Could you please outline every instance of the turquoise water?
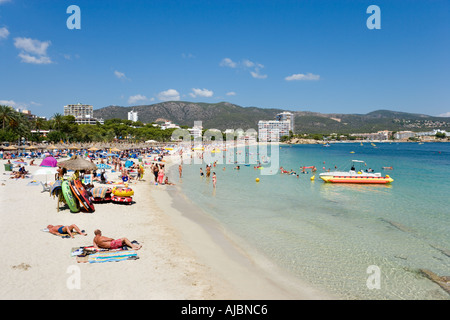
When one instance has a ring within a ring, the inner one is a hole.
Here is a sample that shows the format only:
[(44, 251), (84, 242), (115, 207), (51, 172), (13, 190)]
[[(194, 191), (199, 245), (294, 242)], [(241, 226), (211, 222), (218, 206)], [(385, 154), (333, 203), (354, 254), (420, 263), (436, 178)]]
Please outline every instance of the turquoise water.
[[(200, 177), (199, 168), (205, 169), (205, 164), (183, 164), (183, 178), (178, 178), (178, 170), (171, 170), (171, 178), (188, 198), (227, 229), (281, 267), (315, 286), (344, 299), (449, 299), (449, 295), (438, 286), (420, 274), (418, 269), (427, 269), (441, 276), (450, 276), (450, 209), (449, 205), (450, 177), (450, 143), (380, 143), (375, 145), (354, 143), (340, 143), (325, 147), (321, 145), (302, 145), (282, 146), (279, 150), (279, 165), (297, 172), (300, 176), (283, 174), (263, 175), (251, 165), (234, 171), (235, 164), (221, 164), (211, 170), (217, 174), (217, 186), (215, 191), (210, 178)], [(395, 181), (390, 185), (360, 185), (326, 184), (318, 177), (318, 173), (335, 168), (348, 170), (352, 159), (362, 160), (375, 171), (390, 175)], [(370, 266), (375, 266), (379, 269), (378, 287), (370, 290), (366, 281), (373, 273), (367, 271)], [(309, 180), (313, 173), (302, 174), (299, 166), (315, 166), (319, 169), (314, 181)], [(391, 166), (393, 170), (386, 171), (381, 168)]]

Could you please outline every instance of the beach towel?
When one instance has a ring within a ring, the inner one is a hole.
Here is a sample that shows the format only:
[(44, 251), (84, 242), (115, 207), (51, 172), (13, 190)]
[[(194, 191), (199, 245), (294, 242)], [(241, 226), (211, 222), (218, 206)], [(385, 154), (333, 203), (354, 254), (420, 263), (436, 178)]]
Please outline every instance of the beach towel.
[(58, 196), (60, 191), (61, 191), (62, 186), (61, 185), (62, 181), (61, 180), (57, 180), (51, 185), (50, 194), (50, 195), (54, 196)]
[(114, 262), (118, 262), (128, 260), (134, 260), (138, 259), (137, 252), (134, 250), (113, 250), (109, 251), (104, 251), (91, 254), (83, 257), (81, 256), (77, 256), (77, 263), (93, 263)]

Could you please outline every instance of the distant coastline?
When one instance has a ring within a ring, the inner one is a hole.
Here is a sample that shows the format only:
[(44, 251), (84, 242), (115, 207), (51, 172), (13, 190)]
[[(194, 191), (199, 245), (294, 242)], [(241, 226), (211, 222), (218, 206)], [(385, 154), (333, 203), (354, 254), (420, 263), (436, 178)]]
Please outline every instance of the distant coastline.
[(305, 139), (293, 138), (284, 142), (279, 142), (283, 145), (304, 144), (320, 144), (324, 145), (328, 143), (328, 144), (343, 143), (380, 143), (431, 143), (450, 142), (450, 140), (448, 139), (435, 140), (413, 141), (405, 139), (399, 140), (373, 140), (367, 141), (355, 140), (333, 141), (316, 140), (312, 139)]

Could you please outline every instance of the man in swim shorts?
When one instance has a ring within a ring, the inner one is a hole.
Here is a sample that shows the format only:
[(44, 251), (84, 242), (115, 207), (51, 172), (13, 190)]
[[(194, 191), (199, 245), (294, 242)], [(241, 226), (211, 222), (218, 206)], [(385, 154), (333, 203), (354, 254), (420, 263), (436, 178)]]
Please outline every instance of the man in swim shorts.
[(133, 248), (131, 249), (137, 250), (141, 248), (141, 245), (138, 245), (130, 242), (127, 238), (123, 238), (115, 239), (102, 236), (101, 230), (98, 229), (94, 231), (95, 236), (93, 242), (95, 248), (112, 249), (118, 249), (124, 246), (127, 246)]
[(73, 234), (74, 230), (79, 234), (84, 236), (88, 235), (82, 231), (79, 227), (74, 224), (73, 224), (69, 226), (58, 225), (54, 226), (52, 225), (48, 225), (47, 228), (50, 233), (58, 235), (68, 235), (72, 238), (74, 238)]

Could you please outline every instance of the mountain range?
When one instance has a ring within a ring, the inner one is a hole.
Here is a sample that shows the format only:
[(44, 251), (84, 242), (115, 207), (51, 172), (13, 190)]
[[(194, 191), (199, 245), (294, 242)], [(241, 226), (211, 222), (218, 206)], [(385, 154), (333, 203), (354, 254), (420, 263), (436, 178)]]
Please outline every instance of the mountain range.
[(450, 130), (450, 118), (444, 117), (436, 117), (427, 115), (386, 110), (379, 110), (364, 114), (343, 114), (337, 113), (329, 114), (307, 111), (292, 111), (284, 109), (249, 107), (244, 107), (226, 102), (212, 103), (198, 103), (182, 101), (169, 101), (148, 105), (142, 105), (126, 107), (118, 106), (109, 106), (94, 110), (94, 117), (106, 120), (115, 118), (128, 119), (128, 112), (135, 110), (138, 114), (138, 120), (144, 123), (171, 121), (178, 125), (192, 127), (195, 121), (201, 121), (204, 129), (216, 129), (223, 130), (240, 128), (244, 130), (251, 128), (257, 130), (259, 120), (274, 120), (277, 113), (289, 111), (295, 115), (295, 133), (319, 133), (323, 134), (336, 133), (369, 133), (383, 130), (396, 131), (430, 131), (434, 129)]

